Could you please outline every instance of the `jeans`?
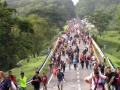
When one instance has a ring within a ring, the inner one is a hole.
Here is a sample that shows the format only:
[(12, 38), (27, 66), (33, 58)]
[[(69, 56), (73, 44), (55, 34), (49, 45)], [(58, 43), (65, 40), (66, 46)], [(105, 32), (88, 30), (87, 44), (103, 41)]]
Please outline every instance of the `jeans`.
[(120, 86), (119, 84), (117, 90), (120, 90)]

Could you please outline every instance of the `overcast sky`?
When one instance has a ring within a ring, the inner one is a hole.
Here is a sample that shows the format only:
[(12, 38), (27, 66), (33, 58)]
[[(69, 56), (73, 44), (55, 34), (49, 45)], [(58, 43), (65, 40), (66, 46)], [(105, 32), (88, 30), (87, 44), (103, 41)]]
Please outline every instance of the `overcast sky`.
[(71, 0), (74, 2), (74, 6), (75, 5), (80, 1), (78, 0)]

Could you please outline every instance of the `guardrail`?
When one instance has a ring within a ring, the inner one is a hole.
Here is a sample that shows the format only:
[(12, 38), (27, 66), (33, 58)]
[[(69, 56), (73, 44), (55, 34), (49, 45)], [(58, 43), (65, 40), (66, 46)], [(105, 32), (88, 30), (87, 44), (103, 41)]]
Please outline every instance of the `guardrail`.
[(115, 67), (111, 61), (106, 55), (100, 48), (96, 42), (92, 39), (92, 42), (94, 46), (100, 54), (103, 60), (105, 58), (108, 62), (112, 69), (115, 70)]
[[(39, 67), (37, 71), (39, 71), (40, 74), (46, 64), (53, 54), (58, 44), (59, 37), (56, 42), (54, 47), (53, 48), (47, 56), (45, 60), (41, 66)], [(32, 78), (27, 81), (27, 85), (28, 85), (32, 82)]]

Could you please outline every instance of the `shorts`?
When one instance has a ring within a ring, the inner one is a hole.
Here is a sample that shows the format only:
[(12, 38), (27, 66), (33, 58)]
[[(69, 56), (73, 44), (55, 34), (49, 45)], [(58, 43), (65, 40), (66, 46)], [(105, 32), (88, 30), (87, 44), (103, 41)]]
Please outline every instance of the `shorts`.
[(63, 85), (63, 81), (58, 81), (57, 85), (58, 83), (58, 86), (62, 86)]

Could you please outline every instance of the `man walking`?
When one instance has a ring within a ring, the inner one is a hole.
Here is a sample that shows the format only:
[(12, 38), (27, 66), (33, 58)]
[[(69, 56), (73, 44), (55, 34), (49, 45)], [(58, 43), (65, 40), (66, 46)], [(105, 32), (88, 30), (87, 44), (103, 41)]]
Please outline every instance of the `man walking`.
[(63, 90), (63, 84), (64, 76), (63, 72), (59, 71), (61, 70), (59, 68), (57, 76), (58, 82), (58, 90)]
[(40, 88), (41, 79), (39, 75), (39, 72), (37, 70), (36, 72), (32, 79), (32, 84), (34, 88), (34, 90), (39, 90)]

